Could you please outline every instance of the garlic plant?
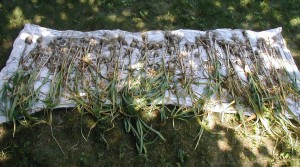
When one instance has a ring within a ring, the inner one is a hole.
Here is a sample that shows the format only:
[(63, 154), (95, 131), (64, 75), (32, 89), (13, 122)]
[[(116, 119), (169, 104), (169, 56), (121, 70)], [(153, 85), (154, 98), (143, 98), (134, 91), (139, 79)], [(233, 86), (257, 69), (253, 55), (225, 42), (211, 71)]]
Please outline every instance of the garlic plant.
[[(242, 107), (251, 107), (253, 112), (269, 134), (274, 137), (281, 137), (292, 132), (299, 132), (299, 128), (294, 125), (287, 117), (287, 113), (298, 121), (291, 108), (287, 99), (299, 101), (299, 95), (298, 78), (283, 65), (284, 59), (282, 49), (264, 38), (260, 38), (253, 43), (247, 36), (233, 33), (229, 38), (225, 38), (216, 31), (194, 34), (194, 39), (187, 39), (184, 34), (179, 31), (165, 31), (163, 39), (153, 40), (147, 32), (142, 33), (139, 38), (120, 33), (118, 34), (107, 32), (99, 36), (78, 37), (68, 36), (55, 37), (49, 42), (45, 42), (44, 37), (38, 38), (35, 48), (31, 50), (29, 54), (21, 57), (19, 68), (15, 74), (6, 82), (0, 92), (1, 104), (0, 111), (6, 113), (9, 119), (15, 121), (23, 116), (27, 120), (31, 119), (29, 114), (39, 108), (51, 110), (59, 106), (63, 100), (71, 100), (79, 111), (90, 113), (100, 121), (112, 121), (118, 117), (123, 117), (126, 131), (134, 133), (138, 140), (137, 147), (140, 154), (146, 154), (145, 141), (150, 132), (155, 133), (162, 139), (164, 139), (160, 133), (151, 127), (151, 121), (160, 116), (163, 121), (168, 118), (175, 119), (196, 118), (201, 127), (205, 128), (202, 119), (201, 113), (206, 112), (208, 103), (212, 101), (218, 104), (229, 102), (236, 110), (245, 125), (244, 116), (247, 111)], [(271, 128), (275, 123), (283, 127), (284, 134)], [(33, 38), (26, 38), (25, 45), (30, 45)], [(177, 106), (170, 110), (167, 105)]]

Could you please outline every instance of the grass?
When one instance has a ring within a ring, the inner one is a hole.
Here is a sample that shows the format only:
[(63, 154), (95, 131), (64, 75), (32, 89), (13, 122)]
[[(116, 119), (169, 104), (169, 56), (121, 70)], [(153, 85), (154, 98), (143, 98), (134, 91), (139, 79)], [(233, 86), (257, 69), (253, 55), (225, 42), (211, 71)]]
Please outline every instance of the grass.
[[(234, 122), (214, 125), (209, 121), (210, 115), (199, 111), (205, 104), (205, 99), (209, 98), (212, 92), (218, 92), (221, 97), (223, 92), (220, 88), (222, 77), (218, 71), (220, 64), (211, 62), (212, 70), (210, 78), (215, 84), (207, 86), (207, 92), (205, 97), (198, 101), (191, 90), (192, 80), (184, 75), (180, 81), (174, 86), (177, 97), (187, 94), (191, 96), (195, 106), (192, 110), (182, 107), (160, 106), (161, 118), (166, 125), (161, 127), (161, 123), (151, 122), (154, 127), (150, 127), (138, 112), (142, 108), (153, 112), (159, 108), (139, 103), (145, 101), (150, 104), (152, 99), (162, 96), (160, 88), (169, 89), (167, 85), (173, 80), (171, 70), (162, 70), (164, 73), (154, 73), (153, 79), (147, 78), (141, 81), (147, 86), (136, 86), (134, 81), (138, 79), (132, 75), (127, 81), (129, 86), (119, 91), (123, 101), (118, 101), (119, 92), (116, 91), (118, 71), (111, 66), (112, 71), (111, 76), (100, 76), (100, 80), (96, 80), (99, 69), (90, 65), (83, 55), (79, 55), (82, 69), (75, 72), (75, 84), (64, 91), (71, 92), (74, 99), (78, 104), (76, 108), (81, 115), (72, 115), (70, 111), (60, 114), (54, 112), (56, 117), (63, 116), (64, 127), (54, 121), (51, 135), (44, 131), (48, 127), (42, 125), (25, 128), (20, 126), (15, 129), (16, 138), (10, 139), (11, 125), (4, 125), (3, 129), (9, 134), (1, 136), (3, 158), (7, 157), (4, 165), (9, 166), (16, 159), (23, 157), (18, 163), (19, 166), (28, 166), (29, 161), (36, 165), (53, 166), (70, 165), (75, 164), (79, 166), (96, 166), (104, 161), (108, 165), (116, 164), (122, 166), (121, 164), (134, 165), (144, 163), (148, 166), (152, 164), (135, 156), (134, 146), (140, 154), (148, 153), (148, 159), (154, 161), (156, 166), (177, 165), (184, 165), (191, 166), (197, 162), (205, 166), (223, 165), (227, 163), (224, 159), (229, 159), (228, 165), (271, 165), (297, 165), (298, 140), (295, 133), (289, 130), (294, 128), (291, 123), (282, 116), (281, 111), (285, 106), (283, 101), (286, 95), (298, 90), (294, 83), (289, 84), (277, 83), (281, 91), (266, 92), (264, 85), (257, 80), (257, 72), (249, 73), (250, 87), (244, 95), (244, 100), (240, 102), (241, 88), (231, 86), (241, 84), (238, 78), (229, 78), (227, 86), (235, 95), (233, 100), (237, 103), (248, 103), (260, 113), (265, 114), (273, 111), (262, 112), (271, 109), (273, 104), (280, 104), (271, 125), (267, 124), (264, 116), (257, 116), (264, 124), (258, 124), (250, 120), (251, 125), (240, 113), (240, 118), (228, 118), (227, 122)], [(43, 26), (58, 29), (74, 29), (84, 31), (89, 31), (99, 29), (120, 29), (130, 31), (142, 31), (156, 29), (169, 30), (181, 28), (198, 29), (204, 30), (227, 27), (260, 30), (283, 26), (283, 34), (297, 61), (299, 49), (299, 14), (297, 1), (254, 1), (250, 0), (236, 1), (187, 1), (181, 0), (169, 2), (165, 1), (126, 1), (122, 0), (110, 1), (82, 1), (78, 3), (61, 1), (49, 2), (32, 1), (19, 2), (15, 1), (4, 1), (0, 3), (0, 21), (1, 67), (3, 67), (12, 47), (12, 42), (25, 23), (34, 23)], [(35, 97), (39, 92), (31, 93), (30, 87), (23, 87), (28, 82), (28, 78), (20, 78), (18, 74), (11, 81), (19, 84), (11, 84), (16, 87), (4, 89), (1, 93), (12, 95), (1, 100), (9, 102), (4, 106), (5, 110), (21, 112), (33, 104)], [(68, 85), (69, 79), (63, 77), (69, 75), (74, 67), (64, 68), (68, 60), (66, 55), (61, 62), (61, 67), (49, 67), (55, 74), (56, 79), (52, 81), (51, 92), (45, 100), (50, 111), (55, 105), (55, 100), (61, 96), (60, 91)], [(127, 138), (122, 142), (122, 136), (126, 136), (118, 118), (118, 110), (127, 117), (123, 121), (126, 132), (132, 132), (135, 137), (136, 145), (131, 143), (132, 138)], [(287, 140), (270, 141), (266, 139), (270, 134), (278, 135), (282, 133), (288, 134), (290, 142), (282, 142)], [(246, 137), (239, 132), (233, 131), (233, 126), (238, 130), (237, 121), (242, 121), (244, 131), (249, 131)], [(80, 76), (84, 73), (88, 73), (93, 83), (85, 82)], [(269, 82), (273, 82), (286, 72), (278, 72), (271, 77)], [(230, 131), (225, 134), (216, 135), (203, 132), (203, 128), (212, 132)], [(182, 65), (181, 70), (182, 75), (186, 73), (183, 59), (178, 59), (176, 63)], [(239, 138), (258, 143), (245, 146)], [(268, 143), (264, 152), (254, 151), (255, 147), (264, 148), (263, 142)], [(17, 119), (19, 115), (9, 111), (11, 120)], [(65, 154), (63, 159), (59, 159), (55, 154), (61, 155), (60, 149), (64, 150)], [(86, 89), (89, 84), (100, 86), (93, 90)], [(29, 141), (22, 138), (22, 136), (33, 137), (36, 133), (40, 138), (34, 137)], [(43, 139), (50, 141), (50, 145), (42, 146)], [(152, 133), (167, 141), (156, 140)], [(110, 101), (109, 105), (101, 105), (100, 101)], [(72, 136), (77, 139), (77, 143), (70, 140), (68, 135)], [(82, 111), (87, 111), (95, 117), (89, 117)], [(77, 96), (84, 91), (89, 93), (85, 96)], [(196, 122), (192, 122), (188, 117), (196, 117)], [(234, 71), (230, 61), (227, 66)], [(111, 126), (118, 126), (107, 133)], [(259, 159), (259, 156), (264, 156), (268, 160)], [(89, 137), (86, 142), (81, 135)], [(118, 59), (114, 59), (114, 64), (119, 64)], [(169, 117), (175, 121), (170, 125)], [(155, 144), (144, 143), (155, 140)], [(195, 136), (196, 143), (190, 143)], [(119, 160), (113, 160), (119, 154)], [(53, 162), (44, 162), (50, 158)], [(103, 158), (106, 153), (111, 156)], [(15, 92), (22, 96), (14, 96)], [(289, 147), (292, 143), (297, 147)], [(256, 135), (255, 140), (250, 135)], [(217, 59), (212, 55), (211, 60)], [(20, 156), (12, 153), (19, 152)], [(159, 133), (156, 129), (162, 129)], [(112, 147), (111, 151), (106, 147)]]

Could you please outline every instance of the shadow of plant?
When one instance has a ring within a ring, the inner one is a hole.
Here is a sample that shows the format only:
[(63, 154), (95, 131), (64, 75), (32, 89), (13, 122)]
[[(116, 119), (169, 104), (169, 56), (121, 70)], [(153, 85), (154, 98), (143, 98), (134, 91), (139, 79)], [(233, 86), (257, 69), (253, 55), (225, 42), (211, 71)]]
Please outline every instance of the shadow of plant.
[(166, 30), (183, 28), (204, 30), (220, 28), (238, 28), (258, 30), (268, 29), (278, 27), (283, 27), (283, 34), (288, 41), (289, 45), (294, 52), (297, 61), (298, 63), (298, 51), (300, 47), (300, 26), (299, 9), (300, 5), (295, 1), (261, 1), (243, 0), (237, 1), (231, 0), (222, 2), (205, 0), (203, 1), (187, 0), (163, 1), (152, 0), (148, 1), (124, 0), (115, 0), (111, 1), (105, 0), (89, 0), (73, 1), (57, 0), (47, 1), (33, 0), (19, 1), (15, 0), (9, 1), (5, 0), (0, 3), (0, 42), (1, 52), (0, 67), (3, 68), (11, 50), (13, 41), (26, 22), (50, 28), (64, 30), (68, 29), (86, 31), (101, 29), (120, 29), (130, 31), (138, 31), (158, 29)]

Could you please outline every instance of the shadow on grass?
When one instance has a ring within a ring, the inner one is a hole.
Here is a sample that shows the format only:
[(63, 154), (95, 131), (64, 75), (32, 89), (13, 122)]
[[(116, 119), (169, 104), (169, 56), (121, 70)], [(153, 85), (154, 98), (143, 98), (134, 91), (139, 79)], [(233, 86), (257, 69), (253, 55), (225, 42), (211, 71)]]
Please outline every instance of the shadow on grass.
[[(216, 124), (213, 129), (214, 133), (204, 132), (197, 148), (194, 150), (197, 139), (195, 139), (199, 131), (199, 125), (192, 119), (187, 122), (183, 121), (176, 121), (173, 127), (172, 120), (168, 120), (164, 125), (153, 125), (162, 132), (162, 135), (166, 138), (166, 142), (154, 137), (153, 143), (148, 143), (146, 147), (148, 152), (148, 157), (138, 156), (133, 135), (125, 133), (122, 119), (118, 120), (113, 124), (98, 124), (91, 132), (87, 140), (85, 140), (90, 128), (95, 122), (93, 118), (87, 115), (83, 116), (78, 113), (71, 110), (57, 110), (53, 112), (53, 120), (52, 124), (53, 132), (53, 137), (49, 124), (40, 124), (28, 127), (18, 125), (15, 137), (12, 137), (13, 129), (12, 124), (5, 124), (1, 125), (0, 144), (1, 151), (0, 162), (1, 166), (159, 166), (163, 167), (170, 166), (251, 166), (255, 167), (281, 165), (290, 165), (290, 159), (286, 161), (276, 159), (272, 153), (274, 142), (268, 143), (264, 143), (266, 140), (258, 144), (241, 134), (226, 125)], [(288, 158), (291, 158), (297, 159), (295, 154)], [(42, 113), (39, 113), (35, 116), (42, 117)], [(107, 130), (113, 126), (112, 130)]]
[[(2, 124), (3, 130), (6, 134), (1, 134), (1, 147), (6, 149), (1, 150), (8, 159), (2, 159), (2, 166), (100, 166), (173, 166), (177, 165), (196, 166), (233, 166), (242, 166), (240, 155), (241, 153), (245, 154), (251, 160), (258, 158), (248, 149), (243, 148), (239, 140), (234, 136), (233, 131), (229, 131), (224, 135), (215, 135), (205, 132), (197, 150), (193, 150), (194, 144), (194, 138), (198, 130), (193, 124), (188, 124), (184, 122), (176, 122), (174, 130), (170, 120), (161, 130), (167, 139), (166, 142), (158, 140), (154, 143), (148, 145), (148, 156), (147, 160), (143, 157), (137, 156), (134, 142), (129, 135), (124, 132), (121, 121), (117, 121), (114, 129), (106, 133), (107, 125), (97, 125), (86, 142), (82, 135), (86, 135), (88, 131), (87, 127), (93, 119), (86, 116), (82, 118), (79, 114), (75, 115), (72, 111), (62, 112), (64, 111), (57, 111), (53, 113), (53, 133), (62, 148), (62, 152), (52, 136), (50, 126), (46, 124), (30, 127), (18, 126), (16, 136), (12, 137), (12, 128), (11, 124)], [(221, 140), (229, 141), (221, 146), (217, 144)], [(218, 130), (228, 130), (220, 126)]]
[(204, 30), (220, 28), (241, 28), (246, 29), (261, 30), (279, 27), (283, 27), (283, 33), (294, 53), (294, 57), (298, 57), (300, 45), (300, 20), (299, 13), (300, 4), (297, 0), (289, 1), (282, 0), (276, 1), (231, 0), (225, 1), (214, 1), (206, 0), (202, 1), (190, 0), (178, 0), (172, 1), (166, 0), (162, 1), (152, 0), (148, 1), (126, 0), (84, 0), (76, 1), (54, 0), (49, 1), (33, 0), (20, 1), (14, 0), (5, 0), (0, 3), (0, 45), (1, 49), (0, 54), (0, 68), (3, 68), (11, 50), (13, 40), (17, 37), (18, 33), (23, 27), (25, 23), (31, 23), (50, 28), (62, 30), (70, 29), (75, 30), (88, 31), (102, 29), (120, 29), (130, 31), (138, 31), (158, 29), (166, 30), (183, 28)]

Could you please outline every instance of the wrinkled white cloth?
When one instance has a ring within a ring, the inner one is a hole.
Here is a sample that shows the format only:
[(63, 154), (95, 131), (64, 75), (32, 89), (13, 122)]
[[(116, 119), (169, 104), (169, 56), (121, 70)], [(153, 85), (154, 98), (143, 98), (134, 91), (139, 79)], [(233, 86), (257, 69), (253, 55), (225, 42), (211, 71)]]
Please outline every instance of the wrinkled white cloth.
[[(300, 74), (291, 54), (287, 47), (285, 42), (281, 34), (282, 28), (277, 28), (259, 32), (247, 30), (233, 29), (219, 29), (207, 31), (203, 31), (182, 29), (171, 31), (171, 33), (181, 37), (184, 41), (179, 45), (184, 45), (185, 41), (195, 42), (195, 36), (204, 35), (208, 33), (212, 34), (218, 41), (223, 41), (227, 43), (233, 42), (233, 37), (240, 41), (244, 42), (248, 39), (254, 51), (258, 49), (257, 40), (262, 38), (269, 41), (272, 46), (278, 48), (284, 61), (278, 62), (272, 59), (264, 58), (265, 65), (267, 68), (271, 64), (275, 67), (281, 63), (289, 73), (295, 74), (298, 83)], [(13, 45), (13, 49), (5, 67), (0, 71), (0, 90), (9, 77), (10, 77), (17, 71), (21, 55), (22, 55), (25, 47), (25, 40), (28, 36), (32, 36), (32, 44), (27, 46), (25, 55), (29, 53), (37, 44), (37, 40), (42, 36), (45, 42), (48, 43), (55, 38), (60, 37), (72, 37), (76, 38), (91, 37), (100, 37), (104, 34), (123, 34), (126, 40), (130, 43), (134, 38), (142, 41), (141, 33), (137, 32), (135, 33), (118, 30), (100, 30), (88, 32), (83, 32), (71, 30), (64, 31), (60, 31), (46, 28), (31, 24), (26, 24), (24, 28), (15, 40)], [(236, 106), (232, 105), (234, 103), (225, 99), (217, 100), (217, 98), (214, 94), (204, 108), (205, 110), (214, 112), (237, 113)], [(147, 31), (148, 41), (162, 41), (165, 37), (164, 31)], [(287, 103), (296, 116), (300, 117), (300, 106), (299, 102), (293, 98), (287, 98)], [(177, 100), (176, 96), (167, 90), (165, 94), (166, 99), (164, 101), (165, 104), (176, 104)], [(64, 98), (62, 98), (59, 105), (55, 108), (73, 107), (76, 105), (74, 101)], [(188, 106), (192, 106), (191, 98), (187, 97), (185, 98), (179, 98), (180, 105)], [(246, 77), (244, 69), (240, 66), (236, 65), (235, 69), (239, 72), (239, 77), (246, 81)], [(44, 106), (42, 102), (38, 102), (32, 110), (31, 112), (35, 112), (43, 110)], [(200, 66), (192, 58), (189, 62), (192, 68), (196, 70), (201, 70)], [(204, 87), (202, 86), (194, 86), (194, 91), (198, 94), (202, 94)], [(206, 51), (200, 51), (202, 60), (208, 60)], [(0, 113), (0, 122), (6, 122), (7, 118), (4, 113)], [(243, 107), (246, 114), (251, 114), (252, 109), (244, 105)], [(45, 84), (40, 91), (48, 92), (49, 85)], [(41, 71), (41, 77), (47, 75), (48, 71), (46, 68)], [(132, 68), (139, 68), (139, 62), (132, 62)], [(207, 79), (203, 79), (198, 82), (207, 82)], [(226, 75), (226, 69), (220, 72)], [(37, 82), (37, 88), (41, 83)]]

